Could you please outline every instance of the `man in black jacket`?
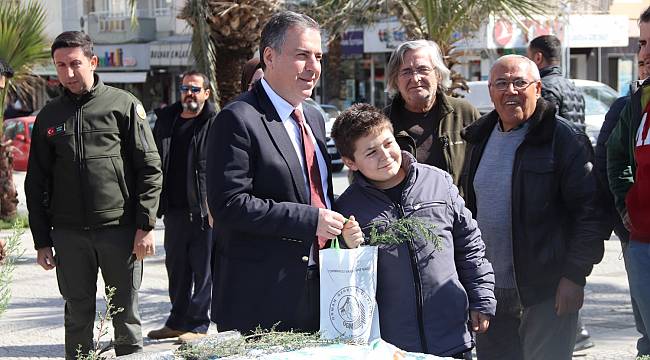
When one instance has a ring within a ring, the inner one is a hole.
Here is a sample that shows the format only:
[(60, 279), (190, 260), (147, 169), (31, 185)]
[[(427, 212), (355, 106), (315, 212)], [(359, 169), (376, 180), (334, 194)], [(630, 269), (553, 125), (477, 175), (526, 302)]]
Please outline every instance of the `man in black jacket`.
[(552, 103), (556, 106), (558, 115), (563, 118), (571, 122), (579, 125), (578, 127), (584, 131), (585, 127), (585, 103), (583, 95), (575, 86), (572, 82), (563, 76), (560, 66), (561, 50), (561, 43), (559, 39), (552, 35), (544, 35), (536, 38), (531, 41), (527, 50), (527, 55), (537, 66), (540, 73), (542, 84), (541, 96), (546, 100)]
[[(575, 86), (572, 82), (562, 75), (562, 71), (560, 67), (561, 50), (561, 42), (556, 36), (550, 35), (543, 35), (535, 38), (531, 41), (527, 50), (527, 55), (537, 66), (540, 73), (542, 84), (541, 97), (554, 104), (557, 110), (557, 114), (561, 117), (577, 125), (582, 131), (586, 131), (585, 118), (585, 103), (583, 95)], [(576, 351), (595, 346), (590, 340), (589, 334), (582, 322), (580, 315), (578, 321), (578, 332), (576, 346)]]
[(163, 187), (158, 215), (160, 217), (164, 215), (166, 263), (169, 281), (169, 293), (172, 306), (171, 312), (164, 327), (149, 332), (147, 337), (157, 339), (179, 337), (179, 342), (184, 342), (205, 336), (210, 323), (208, 313), (211, 301), (211, 256), (213, 249), (212, 231), (208, 223), (205, 172), (207, 153), (207, 134), (216, 115), (215, 107), (208, 99), (210, 95), (209, 80), (205, 75), (196, 71), (190, 71), (183, 74), (181, 89), (181, 101), (162, 109), (156, 110), (157, 120), (154, 131), (154, 136), (162, 161), (163, 175)]
[(468, 144), (463, 181), (465, 185), (467, 206), (475, 215), (486, 246), (486, 257), (494, 266), (497, 309), (487, 334), (477, 334), (477, 355), (480, 360), (500, 359), (571, 359), (576, 333), (577, 312), (582, 306), (585, 281), (595, 263), (600, 261), (604, 252), (600, 218), (595, 210), (596, 178), (591, 171), (593, 152), (586, 136), (555, 114), (555, 108), (541, 97), (542, 86), (537, 68), (531, 60), (519, 55), (507, 55), (497, 60), (490, 73), (488, 89), (496, 109), (465, 129), (464, 136)]

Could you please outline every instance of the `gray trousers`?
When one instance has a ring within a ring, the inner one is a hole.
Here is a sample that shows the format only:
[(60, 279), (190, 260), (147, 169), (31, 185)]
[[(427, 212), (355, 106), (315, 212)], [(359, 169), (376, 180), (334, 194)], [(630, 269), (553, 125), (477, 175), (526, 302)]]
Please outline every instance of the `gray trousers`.
[(495, 295), (497, 302), (496, 316), (492, 318), (487, 332), (483, 334), (477, 334), (476, 341), (477, 359), (485, 360), (571, 360), (576, 336), (577, 320), (578, 312), (558, 317), (555, 312), (555, 297), (550, 298), (538, 304), (523, 308), (515, 289), (507, 289), (495, 288)]
[(132, 254), (135, 228), (131, 226), (119, 226), (94, 230), (53, 229), (51, 233), (55, 250), (56, 270), (59, 289), (65, 301), (65, 311), (64, 315), (66, 359), (75, 359), (78, 347), (85, 354), (93, 348), (93, 334), (96, 312), (96, 289), (98, 270), (100, 268), (106, 285), (117, 288), (111, 303), (117, 308), (124, 308), (113, 319), (115, 352), (119, 356), (142, 351), (141, 323), (138, 308), (138, 292), (142, 277), (142, 261), (137, 261), (134, 254)]

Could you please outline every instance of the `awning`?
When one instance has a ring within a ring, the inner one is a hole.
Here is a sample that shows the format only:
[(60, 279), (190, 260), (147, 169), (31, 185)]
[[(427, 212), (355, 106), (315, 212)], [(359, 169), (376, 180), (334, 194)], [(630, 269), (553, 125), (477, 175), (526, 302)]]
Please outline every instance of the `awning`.
[(97, 72), (98, 75), (103, 82), (108, 84), (113, 83), (142, 83), (146, 82), (147, 72)]

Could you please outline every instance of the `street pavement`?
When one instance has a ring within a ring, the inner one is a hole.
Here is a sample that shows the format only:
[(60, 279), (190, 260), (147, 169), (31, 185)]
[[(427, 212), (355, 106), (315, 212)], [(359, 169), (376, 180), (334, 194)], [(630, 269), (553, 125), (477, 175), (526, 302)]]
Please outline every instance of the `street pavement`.
[[(21, 238), (25, 253), (17, 262), (12, 289), (13, 295), (8, 309), (0, 318), (0, 358), (19, 359), (62, 358), (64, 353), (63, 302), (59, 293), (54, 270), (46, 271), (36, 264), (31, 234), (27, 231)], [(620, 360), (634, 359), (637, 334), (634, 325), (626, 277), (619, 242), (614, 237), (604, 245), (606, 250), (603, 261), (595, 267), (585, 289), (585, 304), (582, 311), (583, 321), (586, 325), (596, 346), (575, 354), (574, 359), (597, 360), (613, 359)], [(163, 233), (162, 226), (157, 226), (155, 232), (157, 244), (155, 255), (144, 260), (144, 277), (140, 291), (140, 310), (144, 334), (163, 325), (170, 308), (167, 290), (167, 278), (164, 263)], [(145, 338), (145, 352), (152, 352), (175, 349), (174, 340), (154, 341)], [(14, 177), (19, 193), (20, 211), (25, 211), (23, 189), (24, 173), (16, 172)], [(334, 188), (336, 193), (341, 193), (347, 185), (345, 171), (335, 175)], [(102, 311), (105, 307), (100, 289), (97, 299), (97, 310)], [(105, 288), (100, 275), (97, 289)], [(216, 326), (212, 324), (209, 332), (216, 333)], [(0, 236), (8, 236), (10, 232), (4, 231)], [(110, 335), (103, 340), (108, 342)]]

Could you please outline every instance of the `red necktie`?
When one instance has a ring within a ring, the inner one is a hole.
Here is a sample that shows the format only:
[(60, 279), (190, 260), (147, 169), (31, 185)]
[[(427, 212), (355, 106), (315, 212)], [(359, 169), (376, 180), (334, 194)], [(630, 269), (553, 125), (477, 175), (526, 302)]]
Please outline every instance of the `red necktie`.
[[(310, 204), (315, 207), (322, 208), (327, 208), (323, 191), (320, 172), (313, 142), (307, 131), (302, 114), (298, 109), (294, 109), (291, 116), (295, 121), (300, 129), (303, 148), (303, 152), (310, 191)], [(323, 239), (319, 238), (319, 248), (325, 245), (325, 242), (329, 239)]]

